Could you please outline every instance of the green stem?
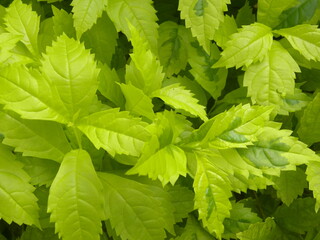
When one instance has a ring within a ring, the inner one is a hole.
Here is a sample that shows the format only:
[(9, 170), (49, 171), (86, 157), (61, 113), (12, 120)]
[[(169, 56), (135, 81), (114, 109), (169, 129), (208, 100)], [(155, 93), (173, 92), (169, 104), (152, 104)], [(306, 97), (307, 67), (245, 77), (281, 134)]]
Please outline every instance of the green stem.
[(73, 127), (72, 127), (77, 140), (78, 145), (80, 149), (82, 149), (81, 136), (81, 134), (77, 128)]

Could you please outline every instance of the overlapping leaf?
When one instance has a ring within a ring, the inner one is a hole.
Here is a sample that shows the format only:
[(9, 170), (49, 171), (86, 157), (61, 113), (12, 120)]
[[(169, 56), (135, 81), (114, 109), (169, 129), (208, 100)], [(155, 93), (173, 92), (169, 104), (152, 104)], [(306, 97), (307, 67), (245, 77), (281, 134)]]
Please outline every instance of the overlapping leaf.
[(230, 36), (235, 33), (237, 32), (237, 24), (235, 20), (232, 16), (225, 15), (224, 17), (224, 21), (221, 23), (219, 27), (216, 31), (213, 37), (213, 38), (217, 45), (223, 48), (225, 47), (227, 42), (230, 40)]
[(316, 201), (315, 209), (318, 211), (320, 207), (320, 162), (319, 158), (317, 159), (314, 160), (316, 161), (310, 161), (308, 164), (307, 171), (306, 169), (307, 179), (309, 183), (309, 189), (313, 191), (313, 196), (315, 197)]
[(101, 227), (101, 222), (104, 218), (103, 207), (103, 187), (95, 171), (88, 153), (83, 150), (73, 150), (66, 155), (52, 184), (50, 190), (48, 202), (48, 212), (51, 212), (50, 220), (55, 222), (55, 227), (60, 236), (65, 240), (77, 239), (82, 240), (89, 239), (96, 240), (100, 239)]

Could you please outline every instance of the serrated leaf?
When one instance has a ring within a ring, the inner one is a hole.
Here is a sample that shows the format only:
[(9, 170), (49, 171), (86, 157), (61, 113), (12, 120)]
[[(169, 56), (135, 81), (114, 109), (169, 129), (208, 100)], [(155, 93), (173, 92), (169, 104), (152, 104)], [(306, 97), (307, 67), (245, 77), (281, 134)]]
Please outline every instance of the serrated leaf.
[(213, 38), (217, 45), (223, 48), (227, 45), (226, 44), (230, 39), (230, 35), (231, 35), (237, 32), (237, 25), (234, 18), (227, 15), (224, 16), (224, 21), (221, 23), (219, 27), (216, 31), (213, 37)]
[[(256, 17), (254, 13), (253, 15), (253, 10), (251, 6), (250, 5), (250, 1), (246, 1), (243, 7), (240, 9), (239, 10), (236, 16), (236, 19), (235, 19), (238, 26), (240, 27), (243, 25), (249, 25), (255, 22)], [(258, 5), (260, 3), (259, 1)]]
[(15, 160), (15, 158), (10, 149), (1, 143), (0, 146), (0, 193), (1, 197), (0, 212), (0, 218), (4, 220), (9, 224), (13, 221), (19, 225), (23, 224), (40, 226), (38, 218), (38, 210), (37, 199), (33, 193), (34, 188), (29, 182), (30, 178), (26, 172), (22, 169), (23, 165)]
[(307, 175), (307, 179), (309, 183), (309, 189), (313, 191), (313, 195), (316, 200), (315, 210), (318, 211), (320, 207), (320, 162), (319, 158), (317, 159), (314, 160), (316, 161), (310, 161), (307, 165), (306, 173)]
[(130, 56), (132, 61), (126, 69), (126, 82), (131, 83), (136, 87), (142, 90), (149, 96), (153, 91), (157, 90), (161, 87), (165, 74), (161, 71), (163, 70), (159, 60), (155, 56), (148, 47), (145, 40), (140, 35), (137, 29), (133, 25), (129, 24), (129, 28), (131, 32), (131, 42), (133, 46), (133, 52)]
[(288, 207), (293, 201), (293, 200), (302, 195), (304, 191), (304, 188), (307, 188), (306, 174), (299, 168), (298, 167), (296, 171), (281, 171), (280, 175), (279, 177), (275, 177), (273, 180), (275, 184), (274, 186), (277, 191), (277, 195)]
[(76, 126), (84, 133), (85, 133), (98, 150), (101, 147), (108, 151), (108, 154), (115, 155), (115, 153), (136, 156), (140, 155), (145, 142), (149, 139), (150, 135), (145, 126), (147, 125), (137, 118), (134, 118), (124, 111), (119, 112), (119, 109), (111, 109), (92, 114), (79, 120)]
[(142, 39), (146, 39), (148, 47), (153, 53), (157, 53), (157, 43), (158, 35), (157, 30), (158, 26), (156, 22), (158, 20), (156, 14), (155, 10), (152, 5), (152, 0), (108, 0), (107, 12), (111, 19), (114, 23), (118, 31), (122, 31), (126, 35), (128, 39), (131, 39), (131, 31), (129, 27), (128, 23), (131, 23), (137, 30)]
[(183, 25), (178, 25), (177, 23), (170, 21), (166, 21), (160, 25), (159, 30), (159, 57), (161, 64), (164, 68), (164, 73), (165, 71), (167, 77), (174, 75), (172, 74), (177, 74), (186, 67), (188, 58), (187, 55), (188, 55), (187, 51), (186, 40), (189, 36), (188, 37), (189, 33)]
[(160, 89), (159, 90), (152, 93), (152, 97), (157, 97), (162, 99), (166, 104), (170, 105), (178, 110), (180, 109), (185, 111), (193, 115), (194, 116), (199, 116), (204, 122), (208, 119), (206, 115), (205, 108), (205, 107), (199, 104), (197, 99), (193, 97), (193, 93), (192, 93), (179, 84), (173, 84), (168, 86), (167, 86)]
[[(230, 183), (225, 172), (215, 166), (214, 161), (211, 161), (203, 155), (197, 154), (197, 170), (194, 181), (193, 186), (195, 193), (195, 209), (198, 209), (199, 215), (199, 219), (202, 220), (204, 227), (207, 227), (210, 232), (214, 232), (218, 238), (221, 238), (221, 234), (224, 232), (224, 228), (223, 223), (224, 219), (230, 216), (230, 210), (232, 207), (229, 199), (231, 196), (231, 188)], [(218, 154), (216, 157), (219, 158)]]
[(243, 148), (253, 143), (256, 139), (256, 135), (262, 127), (268, 122), (272, 109), (271, 107), (251, 106), (248, 104), (244, 105), (240, 105), (233, 107), (227, 111), (220, 114), (211, 119), (202, 125), (201, 125), (199, 129), (194, 131), (193, 134), (184, 142), (189, 146), (196, 147), (198, 146), (219, 148), (223, 149), (232, 147)]
[(181, 18), (186, 20), (186, 28), (191, 28), (192, 35), (197, 38), (197, 39), (206, 52), (209, 53), (210, 51), (210, 40), (213, 40), (214, 34), (218, 28), (220, 24), (224, 19), (224, 11), (227, 11), (227, 5), (231, 2), (228, 0), (180, 0), (178, 9), (181, 11)]
[(73, 6), (72, 11), (73, 13), (74, 25), (76, 29), (78, 38), (86, 31), (92, 27), (96, 22), (99, 17), (101, 16), (105, 6), (106, 2), (105, 0), (73, 0), (71, 4)]
[(58, 236), (54, 233), (54, 229), (52, 228), (47, 228), (42, 230), (32, 227), (30, 227), (28, 226), (25, 231), (24, 230), (22, 234), (20, 239), (19, 237), (19, 240), (31, 240), (29, 239), (36, 240), (44, 240), (42, 239), (51, 240), (59, 240)]
[(311, 19), (315, 12), (317, 7), (318, 1), (319, 0), (298, 0), (298, 2), (295, 6), (284, 11), (283, 11), (279, 17), (279, 22), (277, 26), (275, 27), (278, 29), (292, 27), (301, 24), (305, 23)]
[(53, 29), (55, 36), (59, 36), (63, 34), (63, 33), (67, 35), (69, 38), (76, 37), (76, 32), (74, 26), (74, 22), (72, 16), (72, 14), (68, 14), (65, 10), (56, 8), (57, 7), (52, 6), (53, 18), (52, 16), (53, 25)]
[(0, 102), (5, 105), (4, 109), (9, 109), (18, 113), (24, 118), (31, 119), (51, 120), (63, 123), (67, 123), (69, 121), (67, 117), (67, 110), (63, 105), (55, 88), (47, 78), (42, 77), (40, 73), (36, 71), (30, 71), (24, 66), (12, 65), (5, 68), (2, 68), (0, 74), (0, 82), (1, 86), (0, 91)]
[(284, 29), (280, 29), (275, 32), (283, 36), (289, 41), (293, 48), (299, 52), (301, 54), (308, 60), (320, 61), (320, 30), (317, 25), (303, 24), (288, 28)]
[(309, 103), (304, 111), (302, 116), (300, 120), (300, 124), (298, 130), (298, 134), (302, 141), (303, 141), (310, 145), (313, 143), (318, 142), (320, 141), (320, 93), (317, 93), (312, 101)]
[(188, 48), (188, 61), (192, 68), (190, 71), (196, 81), (216, 100), (220, 95), (225, 86), (228, 71), (225, 68), (213, 69), (212, 66), (218, 59), (220, 54), (218, 47), (214, 44), (211, 45), (211, 49), (210, 54), (207, 54), (198, 43), (192, 41)]
[(155, 115), (153, 111), (153, 106), (151, 98), (150, 98), (140, 89), (129, 83), (130, 84), (121, 84), (120, 86), (126, 100), (125, 105), (125, 109), (133, 114), (137, 116), (144, 116), (151, 120), (154, 119)]
[(63, 34), (52, 44), (52, 47), (48, 47), (42, 63), (42, 70), (45, 74), (57, 88), (60, 97), (69, 112), (68, 117), (73, 120), (78, 117), (81, 111), (85, 112), (93, 101), (98, 87), (98, 83), (97, 79), (99, 71), (94, 60), (94, 56), (89, 53), (80, 42), (70, 38)]
[(7, 31), (15, 35), (20, 36), (21, 40), (26, 46), (33, 54), (38, 54), (38, 36), (40, 20), (36, 12), (32, 11), (31, 5), (24, 4), (21, 0), (14, 0), (7, 9), (7, 13), (5, 17), (5, 23)]
[(112, 56), (115, 52), (115, 48), (117, 44), (118, 34), (113, 23), (110, 19), (106, 12), (103, 12), (101, 17), (97, 19), (96, 25), (95, 23), (90, 30), (83, 34), (82, 38), (87, 49), (91, 49), (91, 52), (95, 54), (96, 59), (109, 66), (111, 65)]
[(150, 156), (150, 154), (144, 155), (139, 159), (136, 165), (127, 172), (127, 174), (133, 174), (146, 175), (150, 178), (154, 180), (159, 179), (162, 183), (163, 186), (170, 182), (173, 186), (177, 180), (179, 175), (186, 176), (187, 172), (187, 160), (184, 151), (180, 148), (172, 144), (171, 144), (159, 149)]
[(297, 0), (260, 0), (258, 3), (258, 7), (257, 18), (258, 22), (262, 23), (272, 28), (278, 25), (279, 21), (279, 17), (283, 11), (290, 8), (295, 6), (297, 4)]
[(265, 25), (258, 23), (252, 23), (254, 24), (244, 26), (236, 33), (232, 34), (229, 41), (227, 42), (224, 50), (221, 54), (221, 58), (213, 66), (214, 68), (223, 67), (229, 68), (234, 66), (237, 68), (244, 66), (248, 66), (253, 63), (257, 62), (262, 61), (267, 54), (271, 47), (272, 43), (273, 36), (270, 28)]
[(282, 100), (282, 95), (284, 98), (287, 94), (293, 96), (295, 87), (295, 72), (300, 72), (300, 69), (298, 65), (288, 52), (282, 47), (280, 43), (273, 41), (272, 46), (267, 56), (260, 62), (250, 65), (246, 70), (244, 77), (243, 85), (248, 87), (247, 95), (250, 96), (253, 103), (257, 103), (261, 105), (280, 105)]
[(282, 97), (282, 102), (280, 106), (280, 110), (279, 114), (286, 114), (289, 112), (294, 112), (299, 111), (308, 105), (308, 104), (311, 100), (311, 99), (308, 95), (303, 92), (298, 88), (295, 88), (294, 90), (294, 94), (287, 94), (286, 96)]
[(5, 32), (0, 34), (0, 50), (1, 54), (0, 55), (0, 63), (3, 65), (5, 65), (5, 63), (10, 62), (10, 58), (12, 57), (13, 53), (11, 52), (18, 42), (19, 40), (20, 42), (20, 37), (11, 33), (10, 33)]
[(67, 140), (61, 125), (55, 122), (31, 120), (26, 120), (22, 119), (15, 114), (8, 112), (0, 111), (0, 119), (1, 123), (0, 127), (0, 131), (5, 137), (3, 141), (4, 144), (14, 147), (16, 152), (22, 152), (24, 156), (30, 156), (49, 159), (59, 162), (61, 162), (63, 158), (65, 153), (69, 152), (71, 149), (70, 145)]
[[(112, 174), (106, 173), (99, 173), (99, 176), (104, 187), (106, 204), (105, 211), (105, 215), (110, 221), (117, 234), (121, 236), (122, 239), (135, 240), (163, 240), (166, 236), (165, 229), (171, 232), (173, 231), (174, 217), (173, 213), (174, 209), (170, 202), (170, 196), (162, 188), (144, 184)], [(118, 213), (122, 211), (122, 215)]]
[(55, 229), (64, 240), (70, 240), (77, 239), (81, 240), (94, 239), (99, 240), (101, 232), (101, 222), (104, 218), (103, 209), (103, 187), (95, 171), (88, 153), (83, 150), (74, 150), (65, 155), (58, 172), (51, 186), (48, 201), (48, 212), (51, 212), (50, 221), (55, 222)]

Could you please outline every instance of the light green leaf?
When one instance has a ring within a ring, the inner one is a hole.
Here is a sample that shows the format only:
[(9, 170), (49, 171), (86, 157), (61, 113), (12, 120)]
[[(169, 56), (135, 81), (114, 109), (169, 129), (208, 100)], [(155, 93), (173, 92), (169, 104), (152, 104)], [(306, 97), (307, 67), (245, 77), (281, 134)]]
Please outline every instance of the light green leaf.
[(225, 14), (224, 19), (224, 21), (220, 24), (218, 29), (215, 32), (213, 39), (219, 47), (225, 48), (226, 44), (230, 38), (231, 35), (237, 32), (237, 25), (235, 20), (232, 15), (231, 17)]
[(122, 31), (126, 35), (128, 39), (132, 39), (132, 33), (129, 27), (128, 23), (132, 24), (137, 30), (142, 39), (145, 39), (149, 49), (154, 53), (157, 53), (157, 43), (158, 35), (157, 30), (158, 26), (156, 22), (157, 20), (156, 12), (152, 5), (153, 2), (150, 0), (108, 0), (107, 10), (108, 14), (115, 25), (118, 31)]
[(65, 10), (56, 8), (52, 4), (52, 9), (53, 15), (52, 19), (53, 23), (53, 28), (55, 35), (55, 36), (59, 36), (65, 33), (69, 38), (76, 37), (76, 31), (74, 27), (74, 22), (72, 16), (72, 14), (68, 14)]
[(279, 114), (288, 114), (288, 112), (294, 112), (299, 111), (308, 105), (308, 104), (312, 99), (305, 93), (300, 90), (302, 89), (296, 88), (294, 90), (294, 94), (286, 94), (286, 96), (282, 97), (282, 102), (280, 106), (280, 109)]
[(84, 133), (85, 133), (98, 150), (101, 147), (108, 151), (108, 154), (115, 155), (115, 153), (136, 156), (140, 155), (145, 142), (149, 139), (150, 135), (146, 128), (146, 124), (139, 119), (131, 117), (128, 112), (122, 111), (120, 113), (118, 109), (111, 109), (92, 114), (79, 120), (76, 126)]
[(110, 19), (106, 12), (103, 12), (101, 17), (97, 19), (96, 25), (95, 23), (90, 30), (83, 34), (82, 38), (87, 49), (91, 49), (91, 52), (95, 54), (96, 59), (109, 66), (111, 65), (112, 56), (115, 52), (115, 48), (117, 44), (118, 34), (113, 23)]
[(125, 105), (125, 109), (133, 114), (137, 116), (144, 116), (151, 120), (154, 119), (155, 115), (153, 111), (153, 106), (151, 98), (150, 98), (140, 89), (129, 83), (130, 84), (121, 84), (120, 86), (126, 100)]
[(145, 40), (140, 35), (137, 29), (133, 25), (129, 24), (129, 26), (131, 33), (131, 42), (133, 46), (133, 52), (130, 56), (132, 61), (126, 69), (126, 79), (127, 83), (132, 83), (135, 87), (139, 88), (149, 95), (154, 91), (160, 88), (165, 75), (162, 71), (162, 67), (159, 60), (156, 57), (149, 49), (147, 45)]
[(78, 38), (80, 38), (82, 34), (93, 26), (96, 22), (99, 17), (101, 17), (102, 13), (107, 2), (106, 0), (73, 0), (71, 4), (73, 6), (72, 11), (73, 13), (74, 25), (76, 29)]
[(319, 158), (312, 161), (311, 161), (307, 164), (307, 168), (306, 172), (307, 176), (307, 179), (309, 183), (309, 189), (313, 191), (313, 195), (316, 200), (315, 210), (318, 211), (320, 207), (320, 160)]
[(30, 156), (49, 159), (54, 161), (61, 162), (65, 153), (69, 152), (71, 149), (70, 145), (66, 138), (61, 125), (57, 123), (48, 121), (26, 120), (22, 119), (14, 113), (0, 111), (0, 119), (1, 123), (0, 127), (0, 131), (5, 137), (3, 141), (4, 144), (14, 147), (16, 152), (22, 152), (24, 156)]
[(172, 74), (177, 74), (186, 67), (188, 58), (187, 46), (186, 40), (189, 39), (189, 33), (183, 25), (178, 25), (177, 23), (170, 21), (166, 21), (160, 25), (159, 30), (159, 57), (161, 64), (164, 68), (164, 73), (165, 71), (167, 77), (174, 75)]
[(223, 67), (229, 68), (234, 66), (237, 68), (244, 66), (248, 66), (253, 63), (257, 62), (262, 61), (267, 54), (271, 47), (272, 43), (273, 36), (270, 28), (265, 25), (258, 23), (252, 23), (254, 24), (244, 26), (236, 33), (235, 33), (230, 36), (230, 40), (226, 43), (226, 47), (221, 54), (222, 55), (218, 62), (213, 65), (214, 68)]
[[(202, 220), (204, 227), (207, 227), (210, 232), (214, 232), (219, 239), (221, 238), (221, 235), (224, 231), (224, 227), (223, 223), (224, 219), (230, 216), (230, 211), (232, 207), (229, 199), (231, 196), (231, 187), (226, 173), (220, 169), (215, 165), (214, 160), (211, 160), (204, 155), (199, 153), (200, 154), (196, 154), (197, 160), (197, 170), (194, 181), (193, 186), (195, 193), (195, 209), (198, 209), (199, 215), (199, 219)], [(216, 158), (221, 158), (221, 156), (217, 154)]]
[(277, 41), (273, 41), (272, 46), (267, 56), (260, 62), (250, 65), (245, 72), (243, 84), (244, 86), (248, 87), (247, 95), (250, 96), (253, 103), (257, 103), (261, 105), (274, 105), (276, 106), (282, 103), (282, 97), (284, 97), (288, 94), (293, 96), (295, 87), (295, 72), (300, 72), (300, 69), (298, 65), (288, 52)]
[(20, 225), (23, 224), (40, 226), (38, 218), (38, 210), (37, 199), (33, 193), (34, 188), (29, 182), (30, 178), (26, 172), (22, 168), (22, 164), (16, 161), (14, 156), (9, 148), (0, 143), (0, 194), (1, 198), (0, 203), (0, 218), (4, 220), (9, 224), (13, 221)]
[(310, 145), (313, 143), (318, 142), (320, 141), (320, 92), (318, 92), (315, 96), (313, 100), (309, 103), (304, 111), (299, 123), (300, 123), (298, 130), (298, 134), (301, 139), (301, 140)]
[(104, 173), (99, 173), (100, 179), (104, 187), (105, 197), (105, 215), (110, 221), (117, 234), (121, 236), (122, 239), (135, 240), (163, 240), (166, 236), (165, 229), (173, 233), (174, 215), (173, 216), (174, 209), (170, 201), (170, 196), (160, 187), (144, 184), (112, 174)]
[(277, 195), (288, 207), (293, 201), (293, 200), (302, 195), (304, 191), (304, 188), (307, 188), (306, 174), (299, 168), (298, 167), (296, 171), (281, 171), (280, 176), (281, 177), (275, 177), (273, 180), (275, 184), (274, 186), (277, 191)]
[(221, 95), (221, 91), (224, 89), (228, 72), (226, 68), (213, 69), (212, 66), (218, 59), (220, 55), (220, 52), (218, 48), (215, 44), (212, 44), (210, 54), (207, 54), (197, 42), (190, 42), (188, 50), (188, 61), (192, 68), (190, 72), (193, 76), (195, 81), (197, 81), (215, 100)]
[(300, 55), (301, 54), (308, 60), (320, 61), (320, 30), (317, 25), (303, 24), (299, 25), (289, 28), (277, 30), (276, 33), (277, 33), (285, 37), (290, 43), (295, 50), (299, 51)]
[(183, 110), (189, 113), (194, 116), (199, 116), (204, 122), (208, 119), (206, 115), (205, 108), (205, 107), (199, 104), (197, 99), (193, 97), (193, 93), (192, 93), (179, 84), (174, 84), (167, 86), (160, 89), (159, 90), (152, 93), (152, 97), (157, 97), (162, 99), (166, 104), (170, 105), (178, 110)]
[(10, 57), (11, 59), (13, 54), (11, 51), (16, 45), (19, 40), (20, 42), (20, 37), (11, 33), (10, 33), (5, 32), (0, 34), (0, 62), (4, 67), (5, 63), (10, 63)]
[(1, 86), (0, 91), (0, 102), (5, 105), (4, 109), (9, 109), (14, 111), (21, 115), (23, 118), (32, 119), (51, 120), (63, 123), (67, 123), (69, 120), (67, 117), (67, 111), (60, 99), (56, 89), (47, 78), (43, 77), (38, 71), (30, 71), (24, 66), (13, 65), (1, 69), (0, 74), (0, 82)]
[(280, 14), (285, 10), (295, 6), (297, 4), (297, 0), (259, 0), (258, 4), (258, 8), (257, 17), (258, 22), (262, 23), (272, 28), (278, 25), (280, 21), (279, 18)]
[(150, 178), (154, 180), (159, 179), (162, 183), (163, 186), (170, 182), (173, 186), (177, 180), (179, 175), (186, 176), (187, 170), (187, 160), (184, 151), (180, 148), (172, 144), (171, 144), (157, 150), (152, 154), (147, 154), (143, 155), (138, 161), (136, 165), (127, 172), (127, 174), (133, 174), (146, 175)]
[(224, 11), (227, 11), (227, 5), (231, 2), (228, 0), (180, 0), (178, 9), (181, 11), (181, 18), (185, 19), (185, 23), (187, 28), (191, 28), (192, 35), (197, 38), (200, 44), (204, 49), (208, 53), (210, 53), (210, 40), (213, 40), (214, 34), (218, 28), (220, 24), (224, 19)]
[(83, 150), (74, 150), (65, 155), (65, 156), (58, 172), (51, 186), (48, 201), (48, 212), (51, 212), (50, 221), (55, 222), (55, 229), (64, 240), (72, 240), (76, 239), (83, 240), (99, 240), (102, 232), (101, 227), (101, 222), (104, 218), (103, 209), (103, 188), (92, 164), (89, 154)]
[(46, 51), (46, 47), (49, 46), (51, 46), (52, 42), (56, 37), (56, 35), (54, 29), (54, 24), (53, 17), (49, 18), (48, 18), (42, 21), (41, 20), (40, 27), (38, 37), (38, 42), (39, 50), (42, 54), (43, 53)]
[(47, 53), (43, 56), (45, 60), (42, 60), (42, 70), (56, 87), (61, 99), (69, 112), (68, 117), (73, 120), (78, 117), (81, 111), (85, 112), (92, 103), (95, 97), (98, 86), (97, 78), (99, 73), (94, 60), (94, 56), (79, 43), (79, 41), (69, 38), (64, 34), (58, 37), (57, 41), (53, 42), (52, 47), (47, 47)]
[(32, 11), (32, 6), (25, 4), (20, 0), (14, 0), (11, 4), (7, 9), (7, 13), (5, 17), (5, 23), (7, 31), (15, 35), (20, 36), (21, 40), (26, 46), (34, 55), (38, 54), (38, 34), (39, 30), (40, 18), (36, 12)]
[(252, 145), (257, 138), (256, 135), (260, 132), (261, 127), (265, 126), (269, 119), (272, 109), (271, 107), (251, 106), (248, 104), (244, 105), (240, 105), (233, 107), (227, 111), (219, 114), (202, 125), (196, 130), (185, 141), (186, 146), (195, 147), (203, 146), (204, 148), (208, 147), (221, 148), (221, 149), (233, 147), (244, 148), (249, 145)]

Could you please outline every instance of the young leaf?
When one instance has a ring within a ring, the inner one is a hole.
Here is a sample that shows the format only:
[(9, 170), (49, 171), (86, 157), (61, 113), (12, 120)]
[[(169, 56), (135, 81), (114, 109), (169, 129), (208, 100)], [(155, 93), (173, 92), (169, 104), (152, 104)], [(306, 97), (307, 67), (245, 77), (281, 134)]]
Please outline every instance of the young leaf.
[(123, 154), (135, 156), (139, 156), (140, 155), (145, 142), (149, 140), (150, 134), (145, 128), (146, 124), (139, 120), (141, 119), (131, 117), (127, 112), (121, 111), (120, 113), (118, 109), (111, 109), (92, 114), (79, 120), (76, 126), (84, 133), (85, 133), (98, 150), (101, 147), (108, 151), (108, 153), (112, 155), (119, 154)]
[(43, 56), (45, 60), (42, 60), (42, 70), (45, 74), (53, 83), (57, 89), (61, 99), (69, 112), (69, 118), (73, 120), (73, 119), (77, 118), (81, 111), (86, 111), (87, 109), (93, 101), (98, 87), (98, 83), (97, 79), (99, 71), (94, 60), (94, 56), (89, 53), (79, 41), (69, 38), (63, 33), (52, 45), (52, 47), (47, 47), (47, 53)]
[(193, 94), (188, 90), (187, 90), (179, 84), (173, 84), (166, 87), (160, 89), (152, 93), (152, 97), (156, 97), (161, 98), (166, 104), (170, 105), (178, 110), (182, 110), (186, 111), (194, 116), (199, 116), (204, 122), (208, 119), (206, 115), (205, 108), (205, 107), (199, 104), (197, 99), (193, 97)]
[(186, 20), (186, 28), (191, 28), (192, 34), (196, 38), (207, 53), (211, 52), (210, 51), (210, 40), (213, 40), (214, 34), (218, 28), (220, 24), (224, 20), (224, 16), (223, 12), (227, 10), (227, 5), (231, 2), (228, 0), (179, 0), (179, 9), (181, 12), (181, 18)]
[(73, 0), (71, 4), (73, 7), (72, 9), (74, 21), (74, 25), (76, 29), (78, 38), (80, 38), (83, 33), (92, 27), (94, 23), (96, 23), (97, 19), (101, 16), (104, 9), (105, 5), (108, 2), (105, 0)]
[(235, 33), (230, 36), (230, 40), (226, 43), (226, 47), (221, 54), (222, 55), (218, 62), (213, 65), (214, 68), (223, 67), (229, 68), (234, 66), (237, 68), (244, 66), (248, 66), (253, 63), (260, 61), (265, 57), (270, 49), (272, 44), (272, 40), (273, 36), (270, 28), (265, 25), (258, 23), (252, 23), (254, 24), (244, 26), (240, 29), (238, 33)]
[(170, 196), (162, 188), (144, 184), (112, 174), (106, 173), (99, 173), (100, 179), (104, 187), (105, 201), (105, 215), (110, 221), (117, 234), (121, 236), (122, 239), (135, 240), (162, 240), (166, 238), (165, 229), (173, 233), (174, 215), (173, 216), (174, 209), (170, 201)]
[(50, 220), (55, 223), (56, 230), (63, 239), (66, 240), (77, 239), (82, 240), (86, 239), (99, 240), (100, 238), (99, 234), (102, 232), (101, 227), (101, 222), (104, 218), (103, 209), (103, 187), (95, 171), (88, 153), (83, 150), (74, 150), (65, 155), (59, 170), (51, 186), (48, 201), (48, 212), (51, 212)]
[(273, 41), (272, 46), (267, 56), (260, 62), (250, 65), (245, 72), (243, 84), (244, 86), (248, 87), (248, 94), (251, 98), (253, 103), (257, 103), (261, 105), (276, 105), (276, 106), (281, 104), (281, 98), (287, 94), (293, 95), (295, 87), (295, 72), (300, 72), (300, 69), (298, 65), (288, 52), (282, 47), (280, 43)]
[(186, 67), (188, 58), (187, 55), (187, 51), (186, 40), (189, 39), (189, 33), (187, 29), (183, 26), (171, 21), (168, 21), (161, 24), (159, 28), (159, 57), (161, 64), (164, 68), (164, 73), (165, 71), (167, 77), (174, 75), (172, 74), (177, 74)]
[(31, 5), (24, 4), (21, 0), (14, 0), (11, 4), (7, 9), (7, 13), (5, 17), (5, 22), (7, 31), (15, 35), (20, 36), (21, 40), (26, 46), (33, 54), (38, 54), (38, 36), (40, 20), (40, 17), (38, 17), (37, 13), (32, 11)]
[(155, 9), (153, 8), (151, 0), (108, 0), (107, 10), (108, 14), (115, 25), (118, 31), (122, 31), (126, 35), (128, 39), (131, 39), (131, 31), (128, 24), (129, 23), (136, 27), (138, 32), (142, 39), (146, 39), (148, 47), (153, 53), (157, 53), (157, 43), (158, 35), (157, 30), (158, 26), (156, 22), (157, 21), (157, 17), (155, 13)]
[(4, 220), (9, 224), (13, 221), (20, 225), (23, 224), (40, 226), (38, 218), (38, 210), (37, 199), (33, 193), (34, 188), (29, 182), (30, 178), (26, 172), (22, 168), (22, 164), (16, 161), (14, 156), (11, 151), (11, 149), (0, 143), (0, 192), (1, 196), (0, 213), (0, 218)]
[(22, 116), (23, 118), (32, 119), (51, 120), (63, 123), (69, 122), (67, 115), (67, 111), (60, 99), (55, 87), (51, 84), (49, 80), (36, 71), (30, 71), (24, 66), (12, 65), (5, 68), (2, 68), (0, 74), (0, 82), (1, 86), (0, 91), (0, 102), (5, 105), (4, 109), (9, 109), (16, 112)]
[(308, 105), (304, 111), (302, 116), (300, 120), (300, 124), (298, 130), (298, 134), (301, 139), (301, 140), (310, 145), (311, 144), (320, 141), (320, 92), (318, 92), (315, 96), (314, 98)]
[[(225, 172), (220, 169), (215, 165), (213, 160), (208, 159), (204, 154), (196, 154), (197, 158), (197, 170), (193, 186), (195, 193), (195, 208), (198, 209), (199, 217), (202, 221), (204, 226), (208, 228), (210, 232), (214, 232), (218, 238), (221, 238), (221, 234), (224, 232), (224, 228), (223, 223), (224, 219), (230, 216), (231, 203), (230, 203), (229, 199), (231, 196), (231, 188), (230, 183)], [(217, 159), (222, 157), (217, 155)]]
[(320, 30), (317, 25), (301, 24), (303, 25), (299, 25), (289, 28), (277, 30), (276, 33), (277, 33), (285, 37), (290, 43), (294, 49), (298, 51), (308, 60), (320, 61)]
[(0, 111), (0, 119), (1, 123), (0, 128), (0, 132), (5, 136), (3, 143), (10, 146), (15, 147), (15, 151), (22, 152), (24, 156), (30, 156), (49, 159), (54, 161), (61, 162), (65, 154), (71, 150), (70, 144), (68, 142), (60, 124), (53, 122), (46, 121), (28, 120), (21, 119), (20, 117), (15, 114), (10, 112)]

